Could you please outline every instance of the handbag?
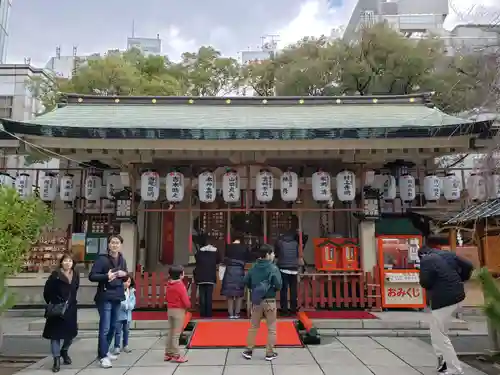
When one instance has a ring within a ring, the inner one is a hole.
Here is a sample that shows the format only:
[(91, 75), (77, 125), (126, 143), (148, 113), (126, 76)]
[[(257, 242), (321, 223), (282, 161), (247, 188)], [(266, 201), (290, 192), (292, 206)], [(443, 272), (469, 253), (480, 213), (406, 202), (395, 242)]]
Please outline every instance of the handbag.
[(65, 314), (68, 308), (70, 297), (69, 295), (68, 300), (60, 303), (48, 303), (45, 308), (45, 318), (53, 318), (57, 317), (60, 318), (64, 317)]

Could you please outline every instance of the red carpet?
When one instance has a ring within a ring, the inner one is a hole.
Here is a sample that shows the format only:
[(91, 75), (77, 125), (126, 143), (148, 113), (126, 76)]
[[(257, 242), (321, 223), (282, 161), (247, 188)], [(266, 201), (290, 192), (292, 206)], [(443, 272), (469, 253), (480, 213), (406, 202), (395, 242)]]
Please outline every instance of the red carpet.
[[(310, 319), (377, 319), (377, 317), (370, 313), (365, 311), (360, 311), (338, 310), (334, 311), (322, 310), (312, 311), (305, 312)], [(148, 320), (152, 321), (163, 320), (168, 320), (168, 316), (166, 311), (132, 311), (132, 319), (138, 321), (144, 321)], [(228, 319), (228, 314), (224, 311), (214, 311), (212, 318), (200, 318), (198, 311), (193, 313), (192, 319)], [(244, 314), (241, 318), (245, 318)]]
[[(195, 328), (187, 348), (202, 348), (225, 347), (245, 347), (248, 330), (250, 326), (250, 321), (201, 321), (196, 323)], [(276, 346), (287, 347), (302, 347), (303, 345), (300, 339), (297, 331), (292, 321), (277, 321), (277, 339)], [(266, 324), (262, 322), (257, 335), (256, 346), (262, 347), (266, 345), (267, 335), (267, 329)]]

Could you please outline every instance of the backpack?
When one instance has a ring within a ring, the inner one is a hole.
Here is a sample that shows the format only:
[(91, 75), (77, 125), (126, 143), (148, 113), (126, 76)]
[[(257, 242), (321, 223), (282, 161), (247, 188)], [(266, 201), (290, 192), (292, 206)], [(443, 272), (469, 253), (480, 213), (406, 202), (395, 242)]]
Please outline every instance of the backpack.
[(256, 287), (251, 290), (251, 303), (254, 305), (260, 305), (263, 300), (264, 300), (266, 295), (271, 288), (272, 287), (272, 283), (271, 282), (273, 274), (271, 272), (268, 278), (268, 279), (261, 281)]

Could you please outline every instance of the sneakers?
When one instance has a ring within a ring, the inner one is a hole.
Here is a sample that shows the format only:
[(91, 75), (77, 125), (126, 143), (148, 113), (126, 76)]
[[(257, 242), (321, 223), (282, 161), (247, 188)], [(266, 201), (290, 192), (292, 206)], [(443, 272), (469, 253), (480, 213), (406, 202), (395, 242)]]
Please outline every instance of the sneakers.
[(120, 352), (120, 348), (112, 348), (114, 349), (110, 352), (114, 355), (119, 355), (121, 351)]
[[(250, 360), (251, 360), (253, 355), (253, 351), (249, 349), (247, 349), (242, 352), (242, 355), (245, 359)], [(266, 353), (265, 360), (267, 361), (271, 361), (275, 359), (278, 355), (276, 352), (271, 352), (273, 353)]]
[(276, 357), (277, 359), (278, 354), (275, 352), (271, 352), (273, 353), (267, 353), (265, 357), (266, 362), (267, 361), (271, 361), (275, 359)]
[(164, 356), (164, 361), (167, 362), (171, 361), (172, 359), (172, 355), (167, 353), (165, 353)]
[(442, 356), (441, 356), (439, 357), (438, 358), (438, 362), (437, 369), (438, 373), (445, 373), (447, 370), (447, 365)]
[(246, 359), (249, 360), (253, 359), (252, 358), (253, 353), (252, 350), (247, 349), (242, 352), (242, 356)]
[(118, 356), (110, 352), (107, 353), (107, 358), (110, 360), (117, 360), (118, 357), (116, 357)]
[(236, 319), (240, 319), (240, 315), (238, 314), (237, 314), (232, 318)]
[(131, 353), (132, 351), (128, 346), (124, 346), (126, 347), (123, 347), (123, 352), (126, 353)]
[(100, 360), (100, 364), (101, 368), (107, 369), (108, 368), (112, 368), (112, 363), (109, 357), (105, 357)]

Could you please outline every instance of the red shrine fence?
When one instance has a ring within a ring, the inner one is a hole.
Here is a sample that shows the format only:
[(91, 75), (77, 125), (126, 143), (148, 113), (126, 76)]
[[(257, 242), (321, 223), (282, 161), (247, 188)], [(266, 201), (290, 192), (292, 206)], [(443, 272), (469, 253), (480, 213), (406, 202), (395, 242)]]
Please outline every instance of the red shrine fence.
[[(376, 266), (372, 272), (365, 272), (318, 273), (301, 275), (298, 287), (298, 298), (299, 306), (303, 311), (321, 309), (359, 309), (380, 310), (382, 306), (382, 296), (379, 270)], [(135, 276), (137, 308), (166, 308), (166, 285), (168, 279), (166, 273), (150, 273), (146, 272), (142, 274), (137, 272)], [(187, 286), (193, 308), (197, 308), (197, 291), (191, 275), (186, 275), (184, 281)]]

